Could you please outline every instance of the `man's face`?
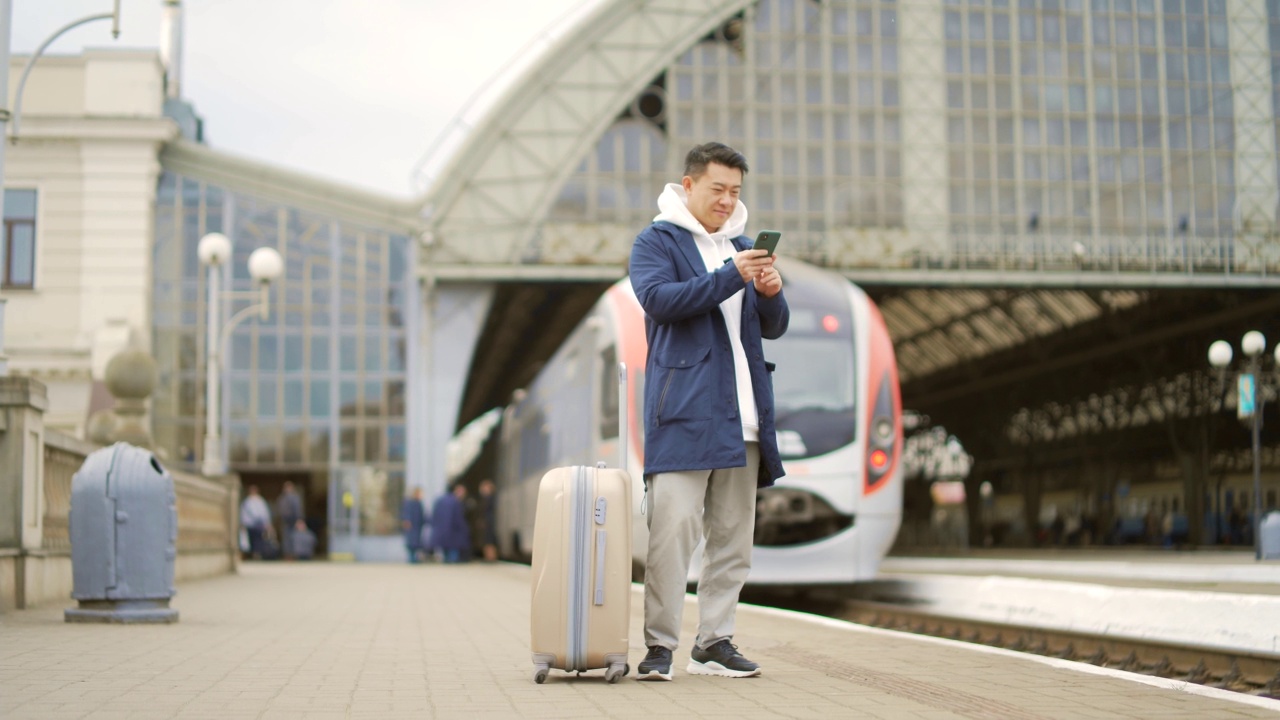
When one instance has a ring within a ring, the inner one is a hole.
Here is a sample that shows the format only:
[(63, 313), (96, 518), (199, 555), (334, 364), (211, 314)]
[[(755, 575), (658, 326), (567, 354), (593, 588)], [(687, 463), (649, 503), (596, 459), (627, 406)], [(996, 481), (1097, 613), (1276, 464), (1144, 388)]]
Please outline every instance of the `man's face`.
[(702, 174), (696, 178), (685, 176), (681, 182), (688, 196), (688, 209), (709, 233), (717, 232), (733, 213), (741, 190), (743, 177), (741, 170), (716, 163), (710, 163)]

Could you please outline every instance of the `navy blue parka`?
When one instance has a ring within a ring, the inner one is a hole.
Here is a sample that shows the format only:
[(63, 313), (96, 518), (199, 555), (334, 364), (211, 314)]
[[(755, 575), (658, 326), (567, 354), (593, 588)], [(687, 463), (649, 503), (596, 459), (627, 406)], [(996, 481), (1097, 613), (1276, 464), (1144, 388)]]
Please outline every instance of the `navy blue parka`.
[[(766, 487), (785, 474), (777, 448), (771, 373), (774, 367), (763, 359), (762, 338), (780, 338), (789, 324), (789, 311), (782, 291), (771, 299), (757, 293), (753, 283), (745, 283), (732, 261), (709, 273), (690, 230), (661, 220), (650, 225), (635, 240), (630, 259), (630, 282), (645, 313), (648, 344), (644, 406), (645, 431), (644, 474), (738, 467), (747, 465), (742, 424), (737, 398), (735, 367), (730, 341), (720, 304), (745, 287), (741, 323), (741, 341), (749, 366), (759, 422), (760, 467), (757, 486)], [(731, 240), (738, 251), (749, 249), (752, 240), (742, 235)]]

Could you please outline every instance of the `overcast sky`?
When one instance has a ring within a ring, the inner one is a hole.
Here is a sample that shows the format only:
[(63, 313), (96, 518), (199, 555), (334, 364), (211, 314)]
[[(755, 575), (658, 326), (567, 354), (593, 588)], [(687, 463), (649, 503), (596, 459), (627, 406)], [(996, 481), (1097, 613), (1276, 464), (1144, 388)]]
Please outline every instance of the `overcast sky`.
[[(183, 93), (205, 120), (205, 139), (214, 148), (400, 196), (413, 195), (409, 177), (414, 165), (474, 93), (557, 20), (582, 9), (585, 0), (183, 0), (186, 21)], [(109, 21), (97, 21), (66, 33), (47, 52), (72, 55), (87, 47), (158, 48), (161, 0), (122, 0), (121, 38), (112, 41)], [(81, 17), (111, 11), (113, 0), (14, 0), (12, 53), (29, 53), (58, 28)]]

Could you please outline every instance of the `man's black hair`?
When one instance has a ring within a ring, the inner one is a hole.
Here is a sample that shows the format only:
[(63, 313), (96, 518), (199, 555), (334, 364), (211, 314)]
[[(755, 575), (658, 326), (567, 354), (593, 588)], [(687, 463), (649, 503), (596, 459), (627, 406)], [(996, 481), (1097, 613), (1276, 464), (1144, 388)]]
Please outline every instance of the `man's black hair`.
[(686, 156), (684, 175), (696, 179), (704, 173), (708, 165), (713, 163), (740, 170), (744, 176), (748, 171), (747, 161), (741, 153), (722, 143), (716, 142), (711, 142), (693, 147)]

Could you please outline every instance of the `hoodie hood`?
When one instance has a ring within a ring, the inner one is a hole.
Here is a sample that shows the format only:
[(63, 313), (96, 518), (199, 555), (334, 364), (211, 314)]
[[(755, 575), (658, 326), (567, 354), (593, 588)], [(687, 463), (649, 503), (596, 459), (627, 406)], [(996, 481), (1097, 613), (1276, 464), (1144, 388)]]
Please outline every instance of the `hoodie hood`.
[(709, 238), (717, 241), (741, 236), (746, 227), (748, 215), (746, 207), (740, 200), (736, 201), (734, 210), (721, 228), (714, 234), (709, 233), (687, 208), (688, 196), (682, 185), (677, 183), (668, 183), (658, 200), (659, 214), (654, 218), (654, 222), (663, 221), (672, 223), (690, 231), (697, 238)]

